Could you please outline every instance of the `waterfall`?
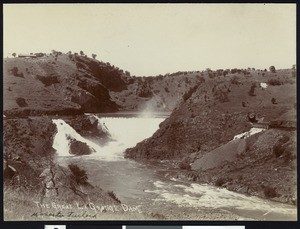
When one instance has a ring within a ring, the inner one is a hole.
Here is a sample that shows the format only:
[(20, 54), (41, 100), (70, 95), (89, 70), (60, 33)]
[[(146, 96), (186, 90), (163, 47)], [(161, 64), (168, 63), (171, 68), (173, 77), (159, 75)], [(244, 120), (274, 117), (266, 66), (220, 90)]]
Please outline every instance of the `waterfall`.
[(165, 119), (163, 118), (153, 118), (148, 117), (140, 118), (134, 117), (130, 118), (118, 117), (100, 117), (95, 116), (98, 120), (99, 123), (98, 128), (101, 128), (104, 132), (108, 133), (112, 140), (103, 146), (99, 145), (92, 141), (83, 137), (78, 133), (69, 125), (65, 121), (61, 119), (53, 119), (52, 122), (56, 125), (57, 129), (57, 133), (54, 138), (53, 147), (56, 151), (59, 156), (74, 156), (69, 153), (70, 145), (70, 139), (74, 139), (81, 142), (85, 143), (91, 148), (94, 153), (90, 155), (86, 155), (82, 157), (91, 157), (96, 159), (112, 161), (117, 160), (122, 160), (124, 151), (128, 148), (133, 147), (139, 142), (147, 138), (151, 137), (154, 132), (159, 128), (159, 123)]

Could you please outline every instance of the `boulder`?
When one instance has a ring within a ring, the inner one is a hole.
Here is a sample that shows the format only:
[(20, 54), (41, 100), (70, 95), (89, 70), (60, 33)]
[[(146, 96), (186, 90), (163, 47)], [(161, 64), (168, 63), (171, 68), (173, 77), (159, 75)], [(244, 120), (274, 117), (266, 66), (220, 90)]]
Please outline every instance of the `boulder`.
[(86, 143), (75, 140), (71, 140), (70, 146), (69, 153), (75, 155), (88, 155), (92, 153), (93, 151), (94, 150), (90, 148)]

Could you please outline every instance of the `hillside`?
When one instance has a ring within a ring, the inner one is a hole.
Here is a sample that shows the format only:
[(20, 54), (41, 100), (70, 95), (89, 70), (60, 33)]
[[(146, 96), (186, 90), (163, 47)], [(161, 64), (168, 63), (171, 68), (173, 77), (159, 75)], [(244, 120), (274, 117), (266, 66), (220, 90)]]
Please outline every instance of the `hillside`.
[[(81, 135), (90, 137), (99, 144), (105, 144), (107, 136), (98, 129), (98, 123), (79, 115), (86, 113), (100, 113), (122, 111), (152, 112), (167, 111), (172, 112), (169, 118), (160, 124), (160, 128), (149, 138), (139, 143), (133, 148), (126, 150), (125, 157), (143, 162), (160, 161), (178, 171), (179, 178), (221, 186), (239, 192), (275, 199), (283, 202), (296, 203), (296, 140), (296, 76), (295, 69), (286, 69), (274, 71), (247, 69), (227, 69), (181, 72), (157, 76), (137, 77), (110, 64), (82, 55), (54, 51), (50, 54), (42, 55), (34, 58), (28, 57), (8, 58), (4, 60), (3, 86), (4, 104), (4, 153), (6, 160), (18, 171), (24, 171), (24, 177), (32, 177), (32, 186), (38, 185), (39, 176), (49, 164), (62, 176), (62, 171), (56, 163), (56, 158), (52, 146), (55, 129), (50, 117), (64, 116), (67, 122)], [(247, 138), (232, 141), (236, 135), (249, 131), (255, 125), (261, 126), (268, 125), (268, 129)], [(85, 145), (77, 141), (73, 141), (72, 153), (78, 155), (90, 153)], [(104, 200), (115, 201), (104, 193)], [(98, 192), (93, 188), (86, 193)], [(68, 168), (65, 172), (70, 175)]]
[[(192, 179), (208, 182), (223, 176), (232, 178), (231, 182), (225, 181), (232, 184), (234, 180), (233, 176), (243, 175), (248, 186), (259, 183), (256, 179), (250, 178), (252, 176), (261, 178), (268, 177), (267, 182), (270, 187), (274, 188), (279, 177), (283, 179), (289, 176), (278, 190), (283, 193), (281, 201), (292, 201), (286, 196), (294, 196), (295, 201), (295, 163), (296, 153), (295, 147), (296, 109), (296, 82), (294, 70), (279, 70), (275, 73), (255, 71), (249, 74), (229, 74), (225, 76), (204, 76), (197, 85), (189, 90), (184, 96), (169, 118), (160, 124), (160, 128), (152, 137), (141, 142), (137, 146), (126, 151), (126, 157), (141, 161), (158, 160), (175, 160), (178, 168), (192, 170)], [(250, 130), (252, 126), (249, 114), (253, 114), (264, 123), (271, 122), (270, 129), (261, 134), (272, 139), (266, 147), (264, 141), (259, 138), (254, 140), (255, 150), (253, 151), (250, 146), (230, 146), (215, 150), (229, 142), (237, 135)], [(291, 147), (284, 155), (277, 156), (273, 151), (278, 139), (285, 137), (289, 139), (286, 143)], [(283, 168), (274, 173), (265, 170), (268, 165), (272, 168)], [(257, 195), (264, 195), (263, 187), (256, 187)], [(238, 169), (237, 164), (243, 164), (243, 171)], [(290, 187), (294, 187), (287, 192), (283, 186)], [(209, 160), (216, 164), (208, 167)], [(231, 189), (236, 190), (236, 184), (231, 186)], [(240, 186), (246, 185), (241, 181)], [(188, 171), (186, 177), (191, 176)], [(202, 179), (205, 173), (206, 179)], [(227, 167), (223, 168), (227, 162)]]
[(153, 77), (140, 77), (130, 76), (130, 73), (122, 70), (110, 64), (82, 55), (53, 51), (49, 54), (44, 54), (35, 58), (27, 57), (6, 58), (3, 63), (4, 69), (3, 79), (4, 83), (3, 89), (4, 95), (4, 114), (7, 116), (21, 116), (50, 114), (67, 115), (72, 114), (114, 112), (119, 110), (150, 111), (172, 111), (184, 93), (191, 87), (195, 85), (199, 76), (192, 72), (188, 74), (183, 72), (172, 75)]

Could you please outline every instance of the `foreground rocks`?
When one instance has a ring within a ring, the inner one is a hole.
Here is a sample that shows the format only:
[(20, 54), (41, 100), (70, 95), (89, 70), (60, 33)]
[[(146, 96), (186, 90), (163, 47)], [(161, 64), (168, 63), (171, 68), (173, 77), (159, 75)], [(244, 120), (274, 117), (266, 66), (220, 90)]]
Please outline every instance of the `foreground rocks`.
[[(55, 151), (52, 147), (54, 136), (56, 132), (56, 128), (51, 118), (45, 117), (33, 117), (29, 118), (4, 119), (4, 136), (3, 140), (4, 144), (4, 151), (3, 155), (5, 164), (4, 171), (4, 216), (6, 220), (12, 220), (25, 219), (34, 220), (31, 215), (37, 207), (36, 202), (63, 203), (61, 202), (69, 203), (77, 201), (83, 204), (89, 202), (96, 202), (100, 204), (118, 204), (120, 203), (103, 190), (90, 184), (87, 177), (83, 180), (77, 173), (64, 166), (60, 166), (57, 161)], [(78, 154), (87, 153), (87, 149), (85, 145), (75, 141), (71, 147), (73, 153)], [(79, 170), (84, 172), (84, 169)]]

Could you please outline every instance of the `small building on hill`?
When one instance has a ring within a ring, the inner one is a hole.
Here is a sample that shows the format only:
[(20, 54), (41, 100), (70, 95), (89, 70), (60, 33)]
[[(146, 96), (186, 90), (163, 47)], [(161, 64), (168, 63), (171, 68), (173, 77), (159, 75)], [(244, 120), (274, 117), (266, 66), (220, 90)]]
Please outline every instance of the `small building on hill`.
[(19, 54), (18, 57), (23, 58), (37, 58), (37, 56), (33, 54)]

